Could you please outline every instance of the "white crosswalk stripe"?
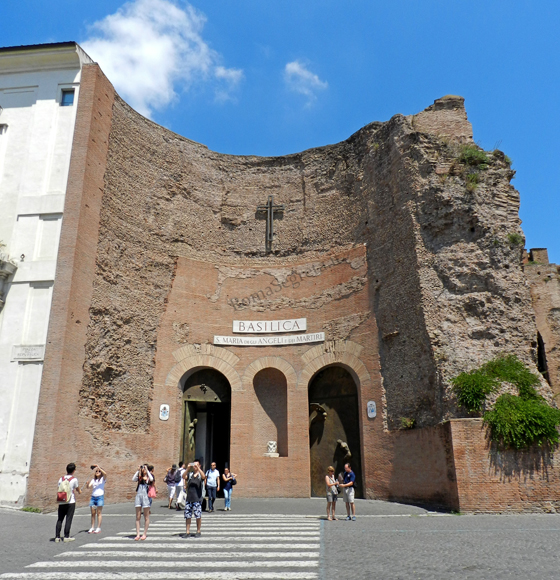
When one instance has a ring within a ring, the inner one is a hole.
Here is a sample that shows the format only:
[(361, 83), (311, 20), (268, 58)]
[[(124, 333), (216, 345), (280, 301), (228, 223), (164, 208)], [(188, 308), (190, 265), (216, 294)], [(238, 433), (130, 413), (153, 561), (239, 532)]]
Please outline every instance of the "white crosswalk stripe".
[[(278, 518), (257, 516), (211, 517), (203, 518), (202, 536), (185, 538), (185, 518), (173, 515), (156, 521), (150, 527), (145, 541), (134, 541), (135, 530), (99, 538), (56, 555), (52, 560), (35, 562), (26, 567), (29, 571), (0, 574), (0, 580), (61, 580), (136, 580), (144, 574), (152, 580), (180, 580), (191, 574), (199, 580), (316, 580), (319, 576), (321, 525), (320, 521), (307, 521), (300, 516)], [(190, 531), (197, 529), (194, 521)]]

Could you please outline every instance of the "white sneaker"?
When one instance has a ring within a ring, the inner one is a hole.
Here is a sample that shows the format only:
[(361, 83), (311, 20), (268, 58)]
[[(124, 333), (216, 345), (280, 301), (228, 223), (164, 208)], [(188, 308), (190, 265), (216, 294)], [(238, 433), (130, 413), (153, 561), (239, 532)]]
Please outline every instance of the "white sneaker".
[(94, 533), (95, 528), (93, 527), (89, 529), (88, 532), (89, 534)]
[(96, 528), (98, 529), (95, 529), (93, 533), (98, 534), (101, 532), (101, 528)]
[(73, 537), (65, 537), (63, 540), (63, 542), (70, 542), (75, 541), (75, 538)]

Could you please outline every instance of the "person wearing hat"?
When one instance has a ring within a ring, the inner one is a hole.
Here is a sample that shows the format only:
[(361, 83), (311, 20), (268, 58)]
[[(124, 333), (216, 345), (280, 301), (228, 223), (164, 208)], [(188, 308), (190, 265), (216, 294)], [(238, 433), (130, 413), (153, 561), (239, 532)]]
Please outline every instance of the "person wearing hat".
[(164, 476), (164, 481), (167, 485), (169, 502), (168, 505), (169, 509), (172, 509), (172, 502), (174, 498), (176, 489), (175, 476), (177, 469), (177, 465), (173, 464), (167, 471), (165, 478)]

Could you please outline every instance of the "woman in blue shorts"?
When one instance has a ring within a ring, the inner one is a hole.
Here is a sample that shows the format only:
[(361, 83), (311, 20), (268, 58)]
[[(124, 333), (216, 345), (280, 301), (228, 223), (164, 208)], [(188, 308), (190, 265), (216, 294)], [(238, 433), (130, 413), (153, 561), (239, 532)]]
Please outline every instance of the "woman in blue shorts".
[[(92, 493), (90, 502), (91, 516), (91, 527), (88, 533), (101, 533), (102, 512), (104, 501), (104, 489), (107, 475), (105, 471), (97, 465), (90, 467), (93, 471), (93, 478), (87, 482), (87, 488), (92, 488)], [(97, 526), (95, 525), (97, 516)]]

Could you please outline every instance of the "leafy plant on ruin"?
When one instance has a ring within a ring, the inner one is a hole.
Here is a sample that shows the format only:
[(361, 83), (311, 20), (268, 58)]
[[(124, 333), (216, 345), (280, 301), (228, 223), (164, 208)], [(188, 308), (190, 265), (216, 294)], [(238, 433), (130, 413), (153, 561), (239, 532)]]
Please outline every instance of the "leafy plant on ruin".
[(512, 232), (507, 234), (507, 238), (510, 244), (515, 246), (520, 245), (522, 245), (524, 241), (522, 235), (516, 232)]
[(486, 169), (489, 163), (489, 159), (485, 151), (482, 150), (475, 145), (468, 144), (461, 147), (458, 159), (463, 164), (480, 169)]
[(400, 428), (404, 430), (411, 429), (413, 429), (415, 425), (415, 419), (413, 418), (405, 417), (401, 417), (400, 420), (401, 426)]
[(463, 407), (470, 413), (479, 413), (488, 395), (496, 391), (499, 385), (494, 379), (490, 377), (481, 369), (476, 369), (471, 371), (462, 373), (451, 380), (459, 405)]
[(514, 355), (504, 354), (489, 361), (477, 369), (460, 374), (452, 380), (453, 388), (459, 403), (470, 412), (480, 413), (488, 395), (497, 390), (501, 383), (508, 383), (517, 387), (518, 395), (502, 394), (496, 401), (492, 408), (485, 412), (483, 418), (489, 429), (491, 439), (504, 448), (522, 449), (535, 445), (548, 445), (553, 446), (559, 443), (560, 410), (549, 405), (543, 397), (539, 395), (535, 388), (540, 382), (539, 377), (528, 369), (525, 364)]
[(478, 185), (479, 181), (479, 176), (478, 172), (472, 172), (467, 174), (466, 178), (467, 184), (467, 190), (471, 192), (475, 191)]

